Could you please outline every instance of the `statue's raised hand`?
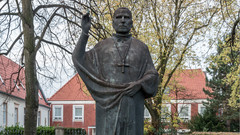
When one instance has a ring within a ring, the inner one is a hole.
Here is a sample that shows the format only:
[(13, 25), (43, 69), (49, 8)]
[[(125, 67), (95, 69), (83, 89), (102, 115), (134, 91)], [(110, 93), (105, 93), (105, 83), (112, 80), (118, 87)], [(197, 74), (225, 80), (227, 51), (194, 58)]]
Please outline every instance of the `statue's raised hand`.
[(88, 34), (91, 26), (91, 19), (89, 13), (87, 13), (83, 15), (82, 18), (81, 27), (82, 25), (82, 31), (85, 33), (83, 34)]

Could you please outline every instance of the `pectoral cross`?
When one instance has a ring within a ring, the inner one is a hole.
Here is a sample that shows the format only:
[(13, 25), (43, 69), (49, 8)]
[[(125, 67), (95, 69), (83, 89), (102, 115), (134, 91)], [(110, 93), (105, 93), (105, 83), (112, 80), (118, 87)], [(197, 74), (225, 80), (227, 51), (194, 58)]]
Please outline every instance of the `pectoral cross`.
[(118, 67), (122, 67), (122, 73), (126, 72), (125, 71), (124, 67), (125, 69), (125, 67), (129, 67), (129, 64), (125, 64), (125, 59), (124, 61), (123, 59), (121, 64), (117, 64)]

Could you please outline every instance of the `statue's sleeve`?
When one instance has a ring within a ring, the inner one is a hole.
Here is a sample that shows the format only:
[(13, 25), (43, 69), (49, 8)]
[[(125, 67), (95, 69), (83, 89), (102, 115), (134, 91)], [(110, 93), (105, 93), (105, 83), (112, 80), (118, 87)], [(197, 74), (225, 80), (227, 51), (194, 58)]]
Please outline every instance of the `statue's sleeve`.
[[(78, 73), (85, 72), (89, 73), (87, 74), (93, 77), (98, 77), (99, 73), (98, 72), (98, 61), (96, 53), (95, 48), (92, 49), (86, 52), (84, 52), (84, 55), (73, 55), (73, 62), (76, 69)], [(78, 56), (82, 56), (82, 58), (78, 58)], [(81, 52), (76, 52), (79, 53)]]
[(148, 48), (145, 49), (146, 62), (145, 65), (146, 63), (145, 73), (144, 71), (143, 77), (139, 80), (141, 84), (143, 93), (144, 93), (145, 98), (147, 98), (155, 96), (158, 90), (159, 78), (158, 72), (156, 70), (152, 61), (152, 59), (149, 52)]

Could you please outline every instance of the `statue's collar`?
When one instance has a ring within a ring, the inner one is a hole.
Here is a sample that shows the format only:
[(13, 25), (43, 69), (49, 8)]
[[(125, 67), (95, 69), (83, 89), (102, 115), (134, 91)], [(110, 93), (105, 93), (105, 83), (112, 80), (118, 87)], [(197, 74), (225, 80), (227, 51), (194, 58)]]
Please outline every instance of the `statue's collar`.
[(126, 41), (133, 36), (131, 35), (133, 34), (121, 34), (115, 33), (117, 34), (113, 34), (113, 36), (118, 42), (121, 41)]

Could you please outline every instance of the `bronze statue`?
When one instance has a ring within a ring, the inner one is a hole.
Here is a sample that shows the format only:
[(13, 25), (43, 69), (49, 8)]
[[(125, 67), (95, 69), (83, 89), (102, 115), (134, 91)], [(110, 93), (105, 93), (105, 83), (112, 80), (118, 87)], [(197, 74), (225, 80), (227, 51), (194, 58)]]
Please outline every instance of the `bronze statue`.
[(113, 27), (117, 33), (110, 38), (108, 38), (96, 44), (94, 48), (87, 52), (84, 51), (87, 43), (89, 30), (91, 25), (91, 20), (88, 13), (82, 16), (82, 33), (72, 56), (74, 64), (79, 74), (96, 102), (96, 135), (143, 135), (144, 111), (144, 99), (154, 96), (156, 94), (158, 85), (158, 74), (154, 67), (148, 48), (144, 43), (134, 38), (130, 33), (133, 24), (131, 11), (128, 8), (122, 7), (116, 10), (113, 17)]

